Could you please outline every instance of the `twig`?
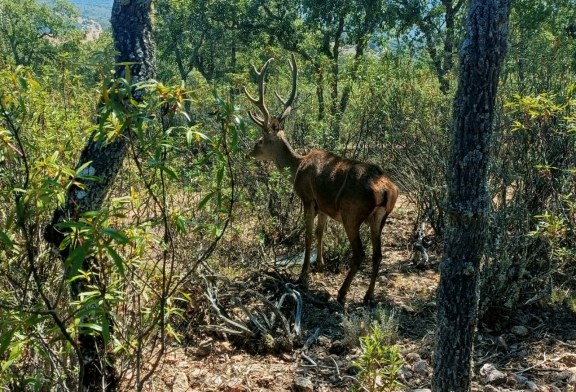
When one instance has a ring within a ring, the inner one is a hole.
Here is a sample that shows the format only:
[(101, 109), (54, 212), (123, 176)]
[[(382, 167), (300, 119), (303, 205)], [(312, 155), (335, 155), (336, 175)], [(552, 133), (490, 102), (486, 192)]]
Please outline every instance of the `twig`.
[(300, 353), (301, 357), (309, 362), (312, 366), (316, 367), (318, 366), (316, 362), (309, 356), (303, 352)]
[(576, 345), (561, 341), (557, 339), (554, 339), (556, 343), (560, 344), (562, 345), (573, 349), (576, 350)]
[(534, 365), (524, 369), (517, 372), (514, 372), (514, 374), (520, 374), (528, 371), (529, 370), (533, 369), (538, 370), (535, 368), (537, 368), (541, 365), (547, 362), (546, 356), (544, 353), (544, 360), (539, 363), (538, 363)]
[(276, 307), (280, 309), (284, 301), (287, 296), (293, 297), (296, 303), (296, 307), (294, 331), (297, 336), (299, 336), (301, 331), (300, 332), (300, 327), (302, 311), (302, 303), (301, 296), (299, 292), (286, 285), (286, 289), (290, 291), (283, 294), (277, 304)]
[(333, 356), (328, 357), (332, 360), (336, 369), (336, 373), (339, 381), (340, 380), (342, 379), (340, 372), (339, 367), (336, 361), (333, 357)]
[(250, 320), (260, 331), (260, 332), (264, 333), (268, 332), (268, 329), (263, 326), (256, 318), (244, 305), (240, 300), (238, 297), (234, 296), (233, 299), (234, 303), (248, 316)]
[(235, 335), (244, 335), (246, 334), (242, 331), (238, 330), (234, 330), (223, 326), (217, 325), (206, 325), (199, 328), (204, 330), (217, 332), (230, 334)]
[(318, 339), (320, 333), (320, 329), (321, 328), (317, 327), (307, 339), (302, 349), (304, 351), (308, 350), (311, 345)]
[(216, 312), (218, 317), (222, 319), (226, 323), (243, 331), (247, 333), (251, 336), (254, 335), (254, 332), (244, 325), (236, 321), (229, 318), (223, 314), (219, 306), (217, 305), (216, 300), (212, 292), (208, 289), (209, 285), (205, 277), (203, 277), (206, 283), (207, 290), (203, 293), (205, 298), (209, 301), (211, 306)]
[(366, 392), (370, 392), (367, 388), (360, 384), (360, 383), (356, 377), (348, 375), (344, 375), (343, 378), (344, 379), (348, 378), (353, 380), (361, 390)]

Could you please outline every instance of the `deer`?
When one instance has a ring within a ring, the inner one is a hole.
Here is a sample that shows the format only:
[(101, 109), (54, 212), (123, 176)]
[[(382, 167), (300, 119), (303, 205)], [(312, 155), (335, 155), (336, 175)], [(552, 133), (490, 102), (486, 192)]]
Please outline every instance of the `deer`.
[[(395, 205), (399, 191), (398, 187), (387, 177), (379, 166), (341, 157), (329, 151), (314, 149), (303, 156), (296, 152), (287, 140), (283, 129), (286, 118), (290, 115), (297, 92), (298, 71), (295, 57), (292, 53), (289, 62), (291, 74), (291, 92), (287, 99), (283, 99), (276, 91), (275, 95), (283, 106), (282, 113), (278, 115), (271, 115), (265, 103), (265, 81), (267, 69), (274, 59), (270, 58), (259, 70), (253, 65), (252, 67), (258, 81), (258, 97), (254, 97), (244, 85), (243, 91), (249, 101), (259, 110), (260, 114), (248, 109), (249, 118), (264, 132), (262, 136), (255, 144), (249, 156), (258, 161), (272, 161), (279, 170), (288, 168), (291, 176), (294, 191), (301, 200), (303, 206), (305, 227), (305, 245), (304, 260), (298, 282), (308, 288), (313, 231), (315, 235), (317, 255), (316, 264), (318, 271), (325, 268), (322, 240), (328, 217), (342, 223), (352, 249), (352, 258), (348, 272), (338, 292), (337, 301), (343, 306), (352, 281), (366, 256), (363, 247), (360, 234), (360, 227), (365, 222), (369, 225), (371, 242), (373, 247), (371, 280), (363, 301), (365, 305), (374, 305), (374, 290), (382, 258), (381, 239), (382, 230)], [(315, 230), (313, 223), (317, 219)]]

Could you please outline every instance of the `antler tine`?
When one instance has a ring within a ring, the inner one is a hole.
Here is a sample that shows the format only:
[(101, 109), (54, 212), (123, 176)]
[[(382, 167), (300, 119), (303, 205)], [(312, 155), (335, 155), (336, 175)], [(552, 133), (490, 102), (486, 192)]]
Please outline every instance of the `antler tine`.
[(279, 119), (280, 122), (282, 122), (287, 118), (290, 113), (292, 108), (292, 104), (296, 96), (297, 90), (297, 66), (294, 53), (291, 53), (291, 59), (289, 60), (289, 64), (291, 71), (292, 82), (291, 91), (290, 95), (287, 100), (283, 100), (280, 95), (276, 91), (275, 94), (282, 104), (283, 104), (284, 108), (283, 112)]
[(270, 64), (274, 59), (270, 58), (262, 67), (259, 72), (254, 65), (252, 66), (258, 80), (258, 90), (259, 94), (258, 98), (254, 98), (248, 91), (246, 87), (243, 88), (244, 92), (247, 97), (261, 112), (263, 116), (258, 116), (252, 111), (248, 111), (248, 113), (253, 122), (255, 122), (258, 126), (262, 127), (266, 133), (270, 124), (270, 115), (264, 101), (265, 89), (265, 77), (267, 69)]

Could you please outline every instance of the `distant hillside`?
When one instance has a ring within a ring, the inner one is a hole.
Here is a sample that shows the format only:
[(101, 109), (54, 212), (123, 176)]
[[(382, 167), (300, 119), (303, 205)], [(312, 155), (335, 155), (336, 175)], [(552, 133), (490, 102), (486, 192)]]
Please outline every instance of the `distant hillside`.
[(110, 19), (113, 0), (67, 0), (76, 6), (79, 10), (83, 18), (95, 20), (97, 22), (105, 29), (110, 27)]

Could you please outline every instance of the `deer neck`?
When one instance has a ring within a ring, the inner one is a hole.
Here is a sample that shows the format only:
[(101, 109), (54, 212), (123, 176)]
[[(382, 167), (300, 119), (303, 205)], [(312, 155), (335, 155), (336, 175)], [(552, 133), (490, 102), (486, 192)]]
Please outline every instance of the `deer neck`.
[(291, 146), (285, 138), (283, 134), (279, 134), (278, 137), (280, 141), (278, 148), (277, 154), (275, 154), (274, 162), (279, 169), (289, 168), (292, 175), (294, 177), (302, 160), (303, 156), (297, 153)]

